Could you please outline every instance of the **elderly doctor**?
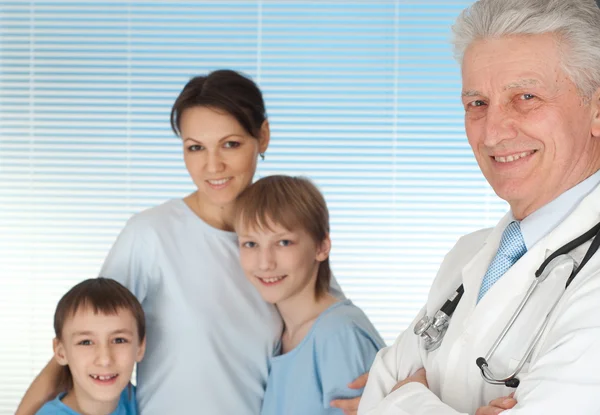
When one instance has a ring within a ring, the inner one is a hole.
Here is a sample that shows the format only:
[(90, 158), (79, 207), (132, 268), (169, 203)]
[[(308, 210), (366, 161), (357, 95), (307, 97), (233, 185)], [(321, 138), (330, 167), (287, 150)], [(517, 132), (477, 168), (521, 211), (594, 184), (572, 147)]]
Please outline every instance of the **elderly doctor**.
[[(506, 378), (525, 358), (516, 383), (494, 385), (485, 381), (476, 360), (487, 355), (525, 296), (541, 263), (560, 248), (600, 222), (600, 11), (593, 0), (479, 0), (461, 14), (453, 28), (456, 53), (462, 68), (466, 134), (481, 170), (496, 193), (510, 204), (510, 212), (492, 229), (485, 229), (462, 237), (444, 259), (424, 307), (410, 327), (391, 346), (380, 351), (372, 367), (358, 414), (437, 415), (472, 414), (522, 414), (600, 414), (600, 254), (593, 255), (565, 290), (571, 267), (580, 266), (591, 241), (569, 250), (566, 265), (550, 266), (548, 276), (535, 290), (487, 363), (495, 378)], [(415, 326), (425, 315), (433, 316), (461, 285), (465, 290), (451, 317), (445, 336), (438, 348), (429, 348), (424, 338), (415, 334)], [(547, 315), (547, 324), (530, 355), (526, 353)], [(514, 400), (508, 397), (514, 391)]]

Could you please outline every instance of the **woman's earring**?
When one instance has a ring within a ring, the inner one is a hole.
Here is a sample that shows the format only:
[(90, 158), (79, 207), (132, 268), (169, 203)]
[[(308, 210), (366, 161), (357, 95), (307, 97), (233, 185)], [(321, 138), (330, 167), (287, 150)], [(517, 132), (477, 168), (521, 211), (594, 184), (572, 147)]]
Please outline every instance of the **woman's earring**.
[(265, 153), (263, 152), (264, 153), (259, 153), (260, 156), (263, 161), (265, 160)]

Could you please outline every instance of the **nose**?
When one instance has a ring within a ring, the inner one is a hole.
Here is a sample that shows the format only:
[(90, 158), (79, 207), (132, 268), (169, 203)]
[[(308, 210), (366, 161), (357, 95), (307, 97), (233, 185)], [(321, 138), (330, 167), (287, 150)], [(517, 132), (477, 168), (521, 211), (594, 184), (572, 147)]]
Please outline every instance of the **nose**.
[(95, 361), (96, 365), (101, 366), (109, 366), (113, 360), (112, 355), (111, 349), (109, 345), (105, 345), (99, 344), (96, 349), (96, 357)]
[(268, 248), (261, 248), (259, 255), (259, 269), (262, 271), (267, 271), (271, 270), (275, 268), (275, 262), (276, 264), (274, 253)]
[(214, 151), (209, 153), (208, 151), (206, 169), (207, 167), (208, 172), (213, 173), (218, 173), (223, 171), (225, 164), (221, 155), (220, 151)]
[(513, 119), (508, 109), (499, 104), (494, 104), (490, 103), (486, 112), (485, 127), (485, 134), (484, 143), (486, 147), (493, 148), (502, 143), (503, 141), (512, 139), (517, 136), (517, 130)]

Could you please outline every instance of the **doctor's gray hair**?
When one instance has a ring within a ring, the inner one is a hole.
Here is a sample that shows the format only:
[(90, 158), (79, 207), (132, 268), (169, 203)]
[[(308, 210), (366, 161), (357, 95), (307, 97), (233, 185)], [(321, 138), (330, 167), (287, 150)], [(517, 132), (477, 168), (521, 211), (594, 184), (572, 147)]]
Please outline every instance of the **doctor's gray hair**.
[(453, 32), (454, 56), (462, 66), (465, 51), (470, 44), (476, 40), (498, 38), (503, 36), (554, 33), (557, 37), (563, 70), (575, 84), (583, 98), (591, 98), (593, 94), (600, 86), (600, 10), (594, 0), (479, 0), (461, 13), (452, 28)]

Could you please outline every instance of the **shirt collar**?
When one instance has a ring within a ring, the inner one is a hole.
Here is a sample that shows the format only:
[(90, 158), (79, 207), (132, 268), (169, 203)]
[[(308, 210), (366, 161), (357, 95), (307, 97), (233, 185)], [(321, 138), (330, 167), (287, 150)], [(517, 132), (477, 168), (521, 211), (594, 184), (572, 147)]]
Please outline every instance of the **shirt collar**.
[(550, 202), (523, 219), (520, 223), (521, 230), (526, 246), (528, 250), (551, 231), (569, 215), (575, 208), (600, 182), (600, 170), (567, 191), (566, 191)]

